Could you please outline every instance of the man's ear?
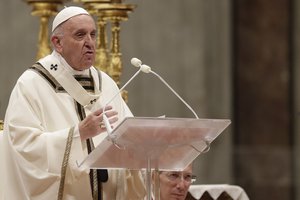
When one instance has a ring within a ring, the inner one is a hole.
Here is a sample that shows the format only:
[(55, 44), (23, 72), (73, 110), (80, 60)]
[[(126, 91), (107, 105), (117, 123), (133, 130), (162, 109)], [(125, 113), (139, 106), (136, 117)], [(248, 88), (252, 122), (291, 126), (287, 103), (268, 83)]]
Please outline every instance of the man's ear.
[(51, 39), (52, 44), (55, 50), (59, 53), (63, 52), (62, 51), (61, 39), (57, 36), (53, 36)]

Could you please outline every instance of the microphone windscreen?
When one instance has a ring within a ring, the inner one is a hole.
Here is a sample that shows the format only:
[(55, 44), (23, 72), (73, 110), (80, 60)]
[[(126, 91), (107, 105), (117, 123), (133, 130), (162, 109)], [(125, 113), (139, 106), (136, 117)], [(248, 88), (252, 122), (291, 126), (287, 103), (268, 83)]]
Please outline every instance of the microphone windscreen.
[(141, 64), (141, 71), (143, 71), (145, 73), (149, 73), (151, 71), (151, 67), (148, 66), (143, 64), (142, 66)]
[(131, 60), (131, 64), (136, 67), (140, 67), (142, 63), (141, 60), (140, 60), (137, 58), (132, 58)]

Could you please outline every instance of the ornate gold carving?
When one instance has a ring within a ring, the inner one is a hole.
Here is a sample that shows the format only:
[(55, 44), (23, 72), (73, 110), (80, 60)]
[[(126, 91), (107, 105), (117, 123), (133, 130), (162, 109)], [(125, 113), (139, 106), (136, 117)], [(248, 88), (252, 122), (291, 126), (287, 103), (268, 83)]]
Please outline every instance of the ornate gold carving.
[[(101, 0), (77, 0), (77, 2), (81, 2), (85, 7), (88, 10), (97, 17), (98, 21), (97, 22), (99, 33), (98, 39), (97, 54), (95, 66), (102, 70), (106, 72), (113, 78), (116, 83), (120, 86), (120, 77), (122, 73), (122, 55), (120, 51), (120, 30), (121, 32), (120, 23), (124, 21), (128, 20), (128, 14), (133, 11), (136, 5), (128, 4), (123, 4), (121, 0), (113, 0), (109, 1)], [(111, 26), (111, 31), (110, 50), (108, 50), (107, 45), (107, 39), (106, 26), (109, 22)], [(128, 97), (127, 90), (122, 93), (123, 98), (127, 101)]]
[(97, 42), (98, 40), (96, 54), (95, 66), (96, 66), (101, 70), (107, 73), (108, 73), (109, 59), (108, 51), (107, 46), (107, 38), (105, 33), (107, 22), (105, 21), (100, 17), (98, 17), (97, 20), (98, 31), (98, 35)]
[(40, 23), (38, 41), (38, 49), (36, 57), (37, 60), (47, 55), (51, 52), (51, 49), (49, 43), (49, 28), (48, 30), (49, 21), (50, 17), (54, 16), (57, 12), (57, 6), (63, 4), (63, 2), (68, 1), (66, 0), (25, 0), (28, 4), (32, 6), (32, 10), (31, 14), (34, 16), (38, 16), (40, 19)]
[[(122, 55), (120, 51), (120, 22), (128, 20), (128, 14), (133, 11), (136, 5), (122, 3), (124, 0), (73, 0), (74, 2), (83, 4), (88, 11), (97, 18), (97, 23), (98, 33), (95, 66), (112, 77), (120, 87), (120, 78), (122, 71)], [(49, 19), (57, 13), (57, 7), (69, 0), (24, 0), (30, 5), (32, 5), (33, 9), (31, 15), (40, 17), (40, 26), (38, 44), (37, 60), (49, 54), (51, 50), (49, 43), (48, 27)], [(111, 31), (110, 49), (108, 48), (107, 29), (107, 24), (110, 23)], [(124, 91), (122, 95), (126, 102), (127, 100), (127, 91)]]
[(0, 120), (0, 131), (3, 130), (4, 126), (4, 124), (3, 120)]

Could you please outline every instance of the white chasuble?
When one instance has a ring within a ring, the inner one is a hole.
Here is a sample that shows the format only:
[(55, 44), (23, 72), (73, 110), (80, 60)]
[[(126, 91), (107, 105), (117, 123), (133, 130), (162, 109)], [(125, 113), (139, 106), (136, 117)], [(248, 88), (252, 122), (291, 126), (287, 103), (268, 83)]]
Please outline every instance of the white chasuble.
[[(72, 141), (67, 168), (64, 186), (63, 200), (92, 200), (91, 189), (89, 177), (89, 170), (82, 170), (78, 168), (77, 163), (82, 161), (87, 155), (86, 141), (81, 141), (78, 130), (78, 124), (83, 111), (86, 115), (106, 104), (118, 92), (118, 88), (114, 81), (106, 74), (102, 72), (100, 81), (97, 70), (93, 67), (82, 74), (76, 74), (56, 52), (38, 62), (48, 66), (35, 65), (23, 73), (18, 80), (11, 94), (5, 118), (3, 141), (4, 154), (1, 163), (4, 169), (3, 177), (0, 181), (3, 181), (4, 200), (53, 200), (57, 199), (61, 177), (62, 164), (68, 136), (72, 135)], [(143, 199), (145, 192), (142, 179), (140, 173), (128, 170), (109, 170), (109, 181), (103, 184), (103, 194), (105, 200), (128, 200)], [(55, 70), (60, 74), (68, 74), (66, 82), (76, 76), (84, 77), (90, 75), (92, 79), (93, 87), (84, 89), (90, 93), (82, 95), (82, 88), (71, 84), (64, 89), (60, 80), (55, 78)], [(109, 104), (118, 112), (118, 121), (114, 126), (121, 122), (127, 116), (133, 116), (120, 95)], [(95, 146), (105, 137), (107, 133), (102, 133), (93, 139)], [(97, 100), (88, 105), (79, 105), (89, 102), (89, 98)]]

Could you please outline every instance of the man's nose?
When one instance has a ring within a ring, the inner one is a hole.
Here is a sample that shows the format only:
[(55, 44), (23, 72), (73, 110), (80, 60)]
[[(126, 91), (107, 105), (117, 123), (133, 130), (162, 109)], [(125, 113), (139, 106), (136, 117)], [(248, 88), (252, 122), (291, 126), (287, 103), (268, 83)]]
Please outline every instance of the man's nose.
[(177, 185), (176, 184), (177, 188), (182, 188), (183, 189), (184, 188), (186, 184), (184, 179), (180, 178), (182, 179), (179, 179)]
[(85, 44), (87, 47), (91, 47), (95, 44), (95, 40), (89, 35), (88, 34), (85, 38)]

